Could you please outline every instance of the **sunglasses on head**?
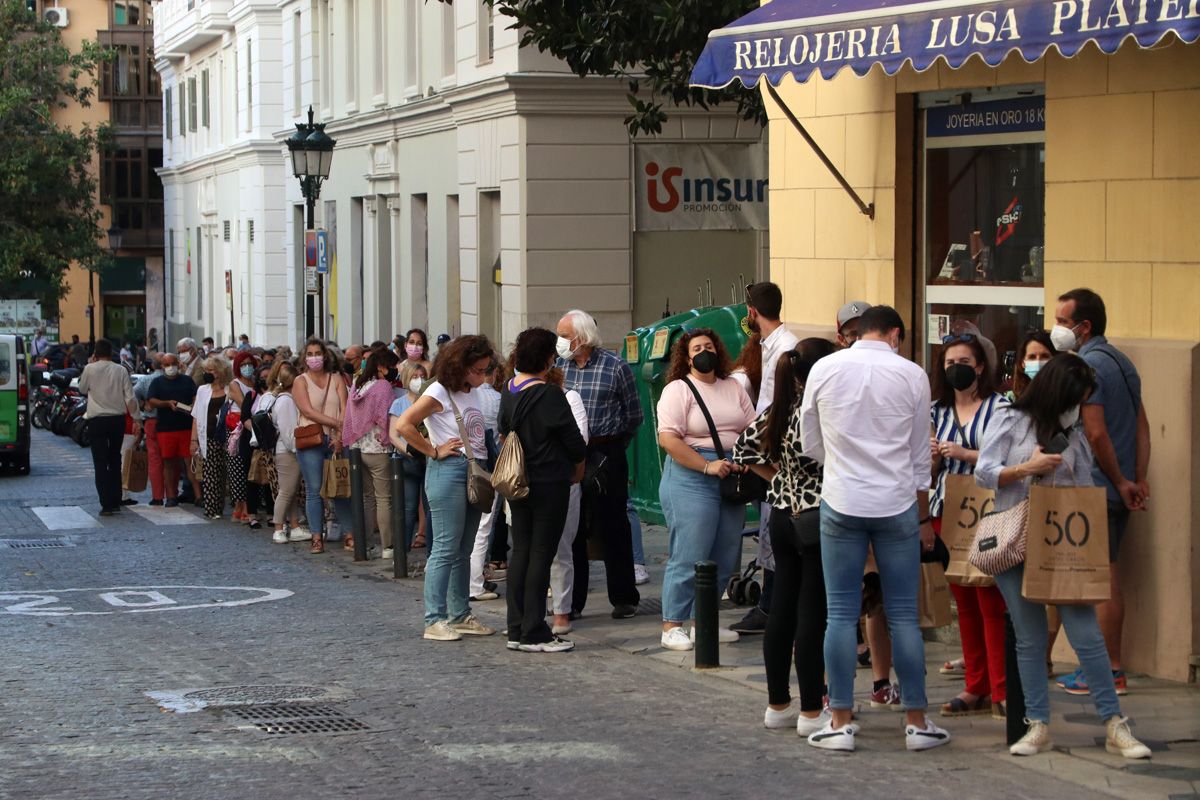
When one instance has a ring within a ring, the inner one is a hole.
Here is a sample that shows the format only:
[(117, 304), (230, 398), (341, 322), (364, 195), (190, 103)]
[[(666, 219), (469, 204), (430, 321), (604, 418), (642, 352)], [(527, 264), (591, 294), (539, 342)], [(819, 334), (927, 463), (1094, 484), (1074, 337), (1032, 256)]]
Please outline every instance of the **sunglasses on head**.
[(948, 345), (956, 343), (970, 343), (975, 341), (977, 337), (973, 334), (966, 333), (962, 334), (954, 334), (948, 335), (942, 338), (942, 345)]

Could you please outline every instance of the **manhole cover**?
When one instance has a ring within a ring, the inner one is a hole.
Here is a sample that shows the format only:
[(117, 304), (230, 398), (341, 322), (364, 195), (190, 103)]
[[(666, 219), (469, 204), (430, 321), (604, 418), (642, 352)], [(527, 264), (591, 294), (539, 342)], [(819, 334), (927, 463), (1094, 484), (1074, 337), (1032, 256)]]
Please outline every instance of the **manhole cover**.
[(237, 705), (293, 702), (324, 699), (328, 694), (328, 690), (322, 687), (281, 685), (261, 685), (257, 686), (239, 686), (223, 687), (191, 691), (182, 695), (185, 700), (202, 702), (209, 706), (222, 705)]
[(355, 718), (347, 715), (328, 705), (267, 704), (255, 706), (241, 706), (229, 709), (228, 714), (243, 720), (261, 732), (271, 735), (289, 735), (346, 733), (370, 730), (370, 726)]
[(69, 540), (60, 538), (48, 538), (46, 539), (0, 539), (0, 546), (10, 549), (30, 549), (63, 548), (73, 546)]

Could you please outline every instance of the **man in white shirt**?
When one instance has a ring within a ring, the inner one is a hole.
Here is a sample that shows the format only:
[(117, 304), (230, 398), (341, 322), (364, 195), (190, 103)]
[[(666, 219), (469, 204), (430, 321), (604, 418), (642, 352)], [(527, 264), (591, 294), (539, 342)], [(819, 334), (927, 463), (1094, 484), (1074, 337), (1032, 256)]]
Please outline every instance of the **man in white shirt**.
[(141, 421), (129, 373), (121, 366), (112, 361), (113, 350), (111, 342), (104, 338), (96, 341), (92, 363), (85, 367), (79, 379), (79, 392), (87, 397), (85, 417), (88, 421), (95, 475), (95, 483), (101, 505), (101, 515), (108, 516), (115, 514), (120, 510), (122, 498), (122, 466), (121, 451), (125, 430), (126, 413), (133, 416), (134, 436), (140, 435)]
[(824, 465), (821, 511), (821, 549), (828, 604), (825, 652), (832, 718), (823, 729), (809, 736), (809, 744), (822, 749), (853, 751), (858, 726), (851, 722), (856, 661), (856, 630), (861, 608), (861, 584), (869, 545), (872, 549), (880, 572), (885, 608), (893, 635), (893, 654), (906, 721), (906, 748), (920, 751), (947, 743), (951, 735), (926, 719), (924, 645), (917, 618), (921, 548), (933, 549), (933, 533), (928, 516), (927, 495), (931, 480), (929, 440), (930, 385), (923, 369), (897, 354), (904, 337), (904, 323), (895, 308), (875, 305), (859, 317), (860, 339), (852, 347), (819, 360), (808, 377), (801, 413), (803, 453)]
[[(781, 321), (782, 295), (780, 288), (772, 282), (759, 282), (746, 286), (747, 326), (761, 336), (762, 370), (756, 411), (756, 417), (771, 407), (774, 393), (775, 373), (779, 358), (798, 344), (798, 338), (788, 330)], [(749, 611), (743, 619), (730, 627), (740, 634), (764, 632), (772, 598), (774, 559), (769, 537), (770, 504), (760, 503), (759, 546), (756, 561), (764, 570), (763, 590), (758, 604)]]

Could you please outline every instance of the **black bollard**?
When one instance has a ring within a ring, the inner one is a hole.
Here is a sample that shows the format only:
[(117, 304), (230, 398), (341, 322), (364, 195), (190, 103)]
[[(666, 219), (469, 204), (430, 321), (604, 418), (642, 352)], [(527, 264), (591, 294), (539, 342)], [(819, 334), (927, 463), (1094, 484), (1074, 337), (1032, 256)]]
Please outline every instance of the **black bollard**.
[(368, 532), (365, 518), (364, 501), (363, 466), (361, 451), (351, 448), (349, 454), (351, 494), (351, 501), (354, 541), (354, 562), (367, 561), (367, 540)]
[(402, 456), (393, 454), (389, 460), (389, 471), (391, 495), (391, 521), (394, 561), (393, 578), (408, 578), (407, 554), (408, 546), (406, 539), (405, 491)]
[(1014, 744), (1024, 736), (1027, 730), (1025, 722), (1026, 710), (1021, 680), (1018, 667), (1016, 651), (1016, 636), (1011, 617), (1006, 611), (1005, 617), (1006, 629), (1005, 656), (1006, 654), (1006, 736), (1008, 745)]
[(695, 563), (695, 592), (694, 615), (695, 620), (694, 666), (698, 669), (716, 668), (720, 666), (718, 647), (718, 611), (719, 593), (717, 585), (717, 564), (711, 561), (701, 561)]

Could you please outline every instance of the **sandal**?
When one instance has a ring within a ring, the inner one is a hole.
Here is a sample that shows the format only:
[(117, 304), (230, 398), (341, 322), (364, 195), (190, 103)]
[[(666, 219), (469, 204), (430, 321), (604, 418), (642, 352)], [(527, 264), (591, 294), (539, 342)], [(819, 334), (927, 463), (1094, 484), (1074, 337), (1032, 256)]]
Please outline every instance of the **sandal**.
[(949, 717), (983, 715), (992, 715), (992, 705), (990, 696), (984, 696), (971, 703), (959, 697), (955, 697), (949, 702), (942, 705), (940, 711), (940, 716)]
[(343, 549), (348, 550), (354, 550), (354, 539), (352, 534), (346, 534), (343, 539)]
[(262, 524), (260, 520), (256, 519), (251, 519), (248, 524), (249, 528), (252, 530), (258, 530), (262, 528)]
[(960, 658), (955, 660), (946, 661), (939, 670), (940, 674), (959, 675), (965, 674), (965, 660)]
[(324, 553), (324, 545), (322, 537), (319, 535), (313, 535), (310, 548), (310, 554), (320, 554)]
[(414, 538), (410, 550), (424, 549), (426, 546), (426, 536), (422, 533), (418, 533)]

